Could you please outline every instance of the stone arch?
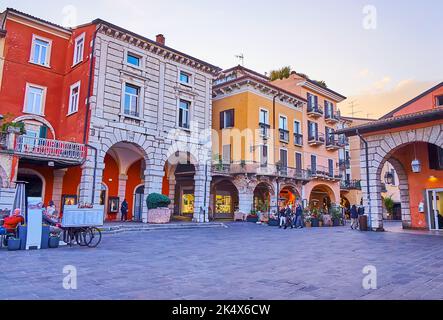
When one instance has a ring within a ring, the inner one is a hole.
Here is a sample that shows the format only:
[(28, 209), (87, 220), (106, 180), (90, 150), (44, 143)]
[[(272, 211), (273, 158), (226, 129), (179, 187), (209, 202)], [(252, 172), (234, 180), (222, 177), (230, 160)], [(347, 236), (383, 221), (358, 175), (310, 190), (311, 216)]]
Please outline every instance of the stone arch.
[(340, 199), (340, 196), (337, 197), (337, 195), (332, 187), (326, 184), (319, 183), (319, 184), (314, 185), (310, 191), (309, 198), (309, 202), (310, 206), (314, 198), (313, 197), (316, 192), (321, 192), (319, 191), (326, 193), (329, 198), (330, 204), (334, 204), (338, 205), (338, 203), (335, 203), (338, 199)]
[[(369, 158), (369, 183), (367, 180), (366, 155), (364, 145), (362, 145), (361, 161), (362, 175), (362, 189), (365, 202), (366, 212), (371, 215), (370, 228), (377, 230), (383, 230), (383, 206), (381, 196), (381, 173), (384, 163), (389, 160), (396, 170), (405, 174), (400, 178), (402, 186), (400, 192), (402, 200), (402, 208), (404, 202), (409, 201), (408, 185), (407, 182), (406, 172), (399, 161), (395, 159), (391, 161), (395, 152), (400, 149), (408, 145), (415, 143), (428, 143), (443, 148), (443, 125), (435, 125), (429, 127), (382, 134), (367, 137)], [(409, 202), (402, 211), (403, 226), (407, 228), (411, 224), (410, 211), (410, 207)], [(369, 196), (368, 193), (368, 183), (369, 185)]]
[(36, 121), (41, 123), (48, 127), (51, 132), (52, 136), (55, 141), (56, 137), (55, 131), (53, 127), (49, 121), (42, 117), (35, 115), (24, 115), (19, 117), (18, 117), (13, 120), (15, 122), (22, 122), (28, 120)]
[(29, 175), (34, 175), (38, 177), (42, 182), (42, 188), (41, 197), (43, 200), (44, 201), (46, 193), (46, 180), (44, 176), (39, 172), (33, 169), (27, 168), (19, 168), (18, 170), (18, 174)]

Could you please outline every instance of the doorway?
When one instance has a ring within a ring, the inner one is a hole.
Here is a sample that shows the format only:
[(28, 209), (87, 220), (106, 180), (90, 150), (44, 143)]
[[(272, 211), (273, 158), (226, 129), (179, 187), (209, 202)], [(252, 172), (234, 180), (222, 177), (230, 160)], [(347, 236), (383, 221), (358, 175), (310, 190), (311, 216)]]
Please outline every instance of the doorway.
[(143, 185), (141, 185), (135, 190), (134, 201), (134, 208), (133, 221), (136, 222), (142, 222), (143, 207), (144, 193), (144, 189), (145, 189)]
[(434, 189), (432, 190), (427, 190), (428, 213), (429, 229), (432, 230), (443, 230), (443, 189)]

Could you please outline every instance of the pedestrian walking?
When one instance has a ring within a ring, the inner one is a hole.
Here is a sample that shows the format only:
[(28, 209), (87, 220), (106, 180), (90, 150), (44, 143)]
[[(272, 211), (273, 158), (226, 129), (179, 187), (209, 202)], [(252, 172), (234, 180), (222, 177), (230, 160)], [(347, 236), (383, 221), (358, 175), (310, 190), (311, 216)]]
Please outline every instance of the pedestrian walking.
[(291, 207), (288, 205), (287, 205), (285, 210), (286, 220), (285, 227), (285, 231), (290, 226), (292, 230), (294, 227), (293, 220), (293, 216)]
[(279, 211), (279, 228), (281, 228), (286, 225), (286, 208), (282, 206), (280, 210)]
[(128, 203), (126, 199), (124, 199), (123, 203), (122, 201), (121, 210), (121, 221), (127, 221), (128, 207)]
[(351, 229), (357, 229), (358, 227), (358, 211), (356, 205), (353, 205), (351, 208)]

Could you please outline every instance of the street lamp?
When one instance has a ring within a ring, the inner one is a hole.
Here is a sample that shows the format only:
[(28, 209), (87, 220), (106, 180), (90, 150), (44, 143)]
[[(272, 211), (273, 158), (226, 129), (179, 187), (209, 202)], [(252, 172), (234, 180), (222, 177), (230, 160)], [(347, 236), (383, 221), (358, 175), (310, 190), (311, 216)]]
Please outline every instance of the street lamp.
[(411, 164), (412, 168), (412, 172), (415, 173), (420, 173), (421, 171), (421, 163), (418, 159), (414, 159), (416, 160), (413, 160)]
[(388, 185), (392, 185), (394, 180), (394, 174), (393, 176), (392, 172), (387, 172), (385, 175), (385, 183)]

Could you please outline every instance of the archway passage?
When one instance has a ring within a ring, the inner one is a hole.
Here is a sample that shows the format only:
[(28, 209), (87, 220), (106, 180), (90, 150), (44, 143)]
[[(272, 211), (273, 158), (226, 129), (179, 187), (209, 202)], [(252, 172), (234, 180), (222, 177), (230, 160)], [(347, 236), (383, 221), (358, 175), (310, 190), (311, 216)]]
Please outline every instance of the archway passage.
[(133, 221), (136, 222), (141, 222), (142, 220), (143, 209), (144, 203), (144, 194), (145, 188), (142, 184), (136, 188), (136, 189), (134, 193), (134, 206)]
[(328, 212), (332, 205), (333, 204), (332, 199), (335, 199), (332, 189), (325, 185), (318, 185), (313, 188), (310, 195), (310, 199), (309, 201), (311, 208), (316, 208), (325, 212)]
[(295, 187), (290, 186), (286, 186), (281, 190), (279, 195), (280, 203), (280, 204), (284, 206), (288, 205), (295, 206), (297, 202), (301, 201), (301, 198), (298, 192), (295, 188)]
[[(142, 217), (144, 202), (135, 203), (136, 197), (134, 193), (137, 186), (144, 185), (147, 156), (144, 150), (139, 145), (129, 142), (119, 142), (112, 146), (107, 152), (104, 159), (105, 167), (103, 172), (102, 183), (106, 186), (106, 190), (101, 190), (100, 203), (105, 206), (105, 212), (106, 220), (111, 221), (116, 221), (121, 220), (122, 216), (120, 208), (125, 198), (128, 204), (127, 221), (141, 221)], [(138, 215), (136, 220), (134, 215)], [(145, 197), (141, 196), (142, 200)]]
[(213, 207), (215, 219), (232, 219), (235, 212), (239, 207), (239, 197), (238, 190), (232, 182), (228, 180), (223, 180), (213, 184), (212, 193), (214, 196), (214, 203)]
[(253, 207), (254, 205), (254, 210), (261, 212), (269, 213), (271, 204), (271, 200), (272, 188), (266, 183), (261, 183), (259, 184), (258, 184), (254, 191), (254, 200)]

